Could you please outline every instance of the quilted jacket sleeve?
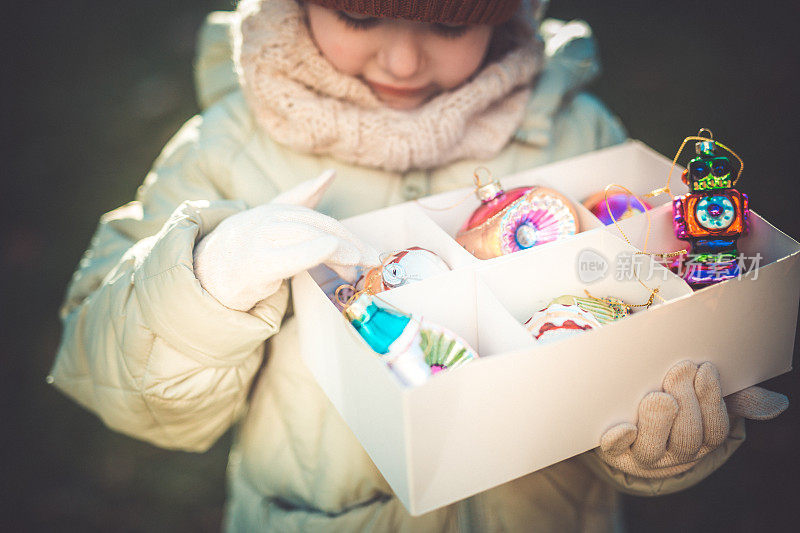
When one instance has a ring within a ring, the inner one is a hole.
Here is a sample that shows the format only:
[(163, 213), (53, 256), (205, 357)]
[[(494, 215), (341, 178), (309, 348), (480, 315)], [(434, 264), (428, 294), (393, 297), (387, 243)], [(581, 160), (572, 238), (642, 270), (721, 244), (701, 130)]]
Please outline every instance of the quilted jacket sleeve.
[[(103, 216), (91, 244), (72, 279), (62, 311), (63, 337), (48, 381), (101, 418), (111, 428), (162, 447), (199, 451), (207, 449), (242, 414), (250, 384), (261, 362), (265, 340), (277, 331), (289, 300), (286, 284), (274, 295), (246, 313), (225, 308), (201, 287), (193, 272), (193, 250), (195, 243), (227, 216), (245, 208), (243, 203), (224, 200), (220, 188), (225, 182), (223, 159), (235, 151), (229, 146), (221, 146), (217, 138), (206, 143), (202, 116), (189, 121), (165, 148), (137, 195), (137, 200)], [(208, 145), (220, 147), (216, 154)]]

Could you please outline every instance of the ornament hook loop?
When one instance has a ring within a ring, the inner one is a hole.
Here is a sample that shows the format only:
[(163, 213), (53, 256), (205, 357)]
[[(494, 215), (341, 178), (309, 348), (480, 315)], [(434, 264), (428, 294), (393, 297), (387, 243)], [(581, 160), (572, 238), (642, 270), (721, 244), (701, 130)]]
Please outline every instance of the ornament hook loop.
[[(489, 169), (484, 166), (479, 166), (474, 170), (473, 175), (475, 185), (479, 188), (495, 181), (496, 180)], [(486, 183), (484, 183), (481, 174), (485, 175), (487, 179)]]
[[(709, 128), (701, 128), (698, 133), (699, 142), (695, 143), (695, 152), (699, 155), (713, 155), (715, 151), (715, 143), (713, 139), (713, 134)], [(703, 134), (707, 131), (707, 136)]]
[[(706, 137), (711, 140), (713, 140), (713, 133), (710, 129), (706, 128), (701, 128), (698, 132), (698, 137)], [(704, 135), (703, 132), (707, 132), (707, 135)]]
[(341, 307), (345, 308), (349, 306), (355, 298), (359, 291), (353, 285), (349, 284), (343, 284), (336, 288), (334, 293), (334, 297), (336, 301)]
[[(475, 195), (483, 202), (487, 202), (495, 198), (503, 192), (499, 180), (493, 176), (489, 169), (483, 166), (479, 166), (475, 170), (473, 174), (475, 186)], [(488, 178), (485, 184), (481, 177), (481, 170)]]

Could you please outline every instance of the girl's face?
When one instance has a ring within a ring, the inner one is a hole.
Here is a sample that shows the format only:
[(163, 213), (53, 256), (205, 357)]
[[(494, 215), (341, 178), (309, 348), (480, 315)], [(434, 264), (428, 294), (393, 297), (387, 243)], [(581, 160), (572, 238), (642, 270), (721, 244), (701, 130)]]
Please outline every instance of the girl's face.
[(342, 73), (361, 78), (388, 107), (404, 110), (413, 109), (439, 93), (456, 87), (468, 79), (481, 65), (492, 35), (492, 27), (487, 25), (455, 26), (414, 22), (397, 19), (374, 18), (333, 10), (313, 4), (306, 4), (310, 31), (319, 49), (329, 62)]

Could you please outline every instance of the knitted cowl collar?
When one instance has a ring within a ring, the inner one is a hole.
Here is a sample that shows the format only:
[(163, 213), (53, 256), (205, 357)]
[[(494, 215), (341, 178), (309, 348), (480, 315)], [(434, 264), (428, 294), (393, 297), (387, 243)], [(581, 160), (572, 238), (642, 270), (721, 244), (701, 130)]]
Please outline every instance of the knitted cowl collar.
[(496, 155), (510, 140), (523, 118), (532, 80), (542, 67), (542, 50), (537, 40), (510, 52), (500, 60), (487, 65), (469, 80), (457, 88), (440, 94), (416, 109), (405, 111), (385, 107), (362, 80), (337, 71), (320, 52), (311, 38), (302, 8), (293, 0), (243, 0), (239, 6), (241, 25), (235, 44), (237, 71), (244, 94), (259, 124), (277, 142), (297, 151), (332, 156), (344, 162), (398, 172), (436, 167), (464, 158), (489, 159)]

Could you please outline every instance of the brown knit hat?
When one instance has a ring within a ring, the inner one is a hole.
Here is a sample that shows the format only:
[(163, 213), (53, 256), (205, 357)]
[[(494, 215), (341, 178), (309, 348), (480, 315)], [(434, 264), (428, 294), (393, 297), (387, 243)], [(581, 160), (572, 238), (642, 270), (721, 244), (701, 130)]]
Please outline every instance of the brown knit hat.
[(376, 17), (399, 18), (420, 22), (458, 24), (480, 24), (499, 25), (511, 19), (519, 6), (521, 0), (306, 0), (312, 3), (335, 10), (339, 10)]

